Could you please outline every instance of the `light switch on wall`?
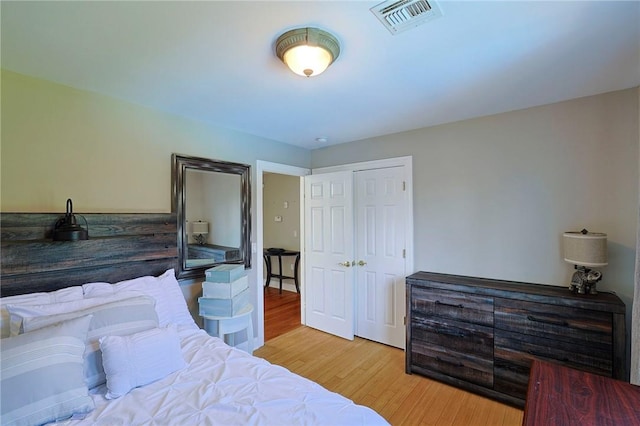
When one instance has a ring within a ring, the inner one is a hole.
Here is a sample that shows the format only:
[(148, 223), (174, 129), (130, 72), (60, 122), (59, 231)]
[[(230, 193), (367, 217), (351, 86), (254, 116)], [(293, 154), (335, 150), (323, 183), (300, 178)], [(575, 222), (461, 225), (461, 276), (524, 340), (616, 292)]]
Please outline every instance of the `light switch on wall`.
[(284, 201), (283, 206), (286, 210), (287, 209), (289, 205), (288, 201)]

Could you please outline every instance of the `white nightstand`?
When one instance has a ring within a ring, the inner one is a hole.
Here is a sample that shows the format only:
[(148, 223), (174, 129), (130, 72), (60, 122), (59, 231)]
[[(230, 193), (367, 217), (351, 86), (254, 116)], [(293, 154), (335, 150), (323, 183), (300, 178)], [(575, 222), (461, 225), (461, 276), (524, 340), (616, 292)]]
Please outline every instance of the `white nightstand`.
[(253, 306), (249, 303), (246, 307), (239, 311), (236, 315), (231, 317), (211, 316), (203, 316), (204, 320), (204, 328), (209, 335), (222, 338), (225, 342), (231, 346), (235, 346), (234, 341), (234, 333), (241, 331), (246, 329), (247, 337), (247, 352), (252, 355), (253, 349), (253, 327), (252, 318)]

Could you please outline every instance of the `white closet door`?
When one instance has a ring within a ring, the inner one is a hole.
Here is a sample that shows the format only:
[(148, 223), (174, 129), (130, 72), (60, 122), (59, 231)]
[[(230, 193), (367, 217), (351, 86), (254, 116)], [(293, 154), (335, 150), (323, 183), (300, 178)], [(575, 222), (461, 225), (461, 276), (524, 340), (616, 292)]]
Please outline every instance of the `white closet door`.
[(404, 181), (404, 167), (387, 168), (361, 171), (355, 172), (356, 252), (356, 302), (357, 308), (356, 335), (392, 346), (405, 348), (405, 329), (403, 321), (405, 314), (405, 230), (405, 210), (408, 204)]
[(354, 273), (351, 264), (354, 253), (353, 214), (353, 173), (349, 171), (305, 176), (305, 255), (306, 261), (305, 272), (305, 305), (306, 325), (350, 340), (354, 339), (354, 306), (353, 291)]

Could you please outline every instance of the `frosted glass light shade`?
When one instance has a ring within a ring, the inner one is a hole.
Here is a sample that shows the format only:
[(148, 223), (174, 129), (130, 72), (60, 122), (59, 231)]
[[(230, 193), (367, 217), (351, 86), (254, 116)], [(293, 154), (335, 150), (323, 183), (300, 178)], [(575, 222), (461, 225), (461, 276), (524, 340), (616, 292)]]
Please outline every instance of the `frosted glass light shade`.
[(316, 76), (325, 71), (332, 61), (331, 54), (326, 50), (320, 47), (315, 46), (301, 45), (292, 48), (286, 51), (283, 60), (288, 67), (295, 73), (302, 76)]
[(318, 75), (327, 69), (330, 64), (333, 63), (340, 53), (340, 47), (337, 39), (328, 32), (315, 28), (298, 28), (287, 32), (278, 37), (276, 44), (276, 55), (296, 74), (309, 77)]
[(603, 233), (579, 232), (567, 232), (563, 234), (564, 252), (564, 260), (569, 263), (580, 266), (593, 267), (605, 266), (608, 264), (607, 257), (607, 235)]

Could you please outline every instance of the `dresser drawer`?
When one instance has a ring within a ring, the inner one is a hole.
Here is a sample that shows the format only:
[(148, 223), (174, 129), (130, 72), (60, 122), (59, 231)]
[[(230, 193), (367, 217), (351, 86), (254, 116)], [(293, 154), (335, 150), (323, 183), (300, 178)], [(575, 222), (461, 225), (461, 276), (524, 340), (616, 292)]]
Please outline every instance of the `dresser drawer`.
[(553, 340), (534, 336), (527, 336), (519, 333), (496, 330), (495, 335), (495, 355), (496, 359), (500, 358), (500, 350), (506, 349), (518, 359), (512, 357), (503, 357), (504, 362), (519, 362), (527, 367), (532, 358), (538, 358), (606, 376), (612, 377), (612, 357), (613, 349), (611, 345), (601, 344), (581, 345), (570, 342)]
[(517, 398), (524, 400), (526, 395), (531, 364), (532, 360), (536, 358), (532, 355), (508, 348), (504, 347), (496, 347), (495, 351), (494, 366), (494, 390), (500, 392), (511, 395)]
[(414, 341), (411, 346), (411, 350), (412, 366), (417, 368), (419, 372), (425, 374), (424, 370), (431, 371), (442, 374), (486, 387), (493, 387), (493, 360), (468, 354), (452, 351), (448, 348), (431, 344), (423, 341)]
[(495, 335), (494, 368), (494, 390), (513, 395), (521, 399), (525, 399), (531, 362), (535, 359), (542, 360), (571, 367), (609, 377), (613, 375), (612, 362), (612, 347), (605, 345), (584, 346), (566, 342), (507, 332), (502, 330), (496, 330)]
[(594, 344), (612, 344), (612, 337), (613, 321), (610, 313), (563, 306), (553, 306), (532, 302), (495, 298), (495, 328), (508, 331), (517, 330), (523, 334), (579, 344), (587, 346)]
[(489, 326), (493, 326), (493, 298), (466, 293), (456, 292), (432, 288), (428, 288), (413, 286), (411, 297), (411, 310), (420, 313), (425, 316), (433, 316)]
[(445, 347), (448, 351), (464, 354), (470, 354), (488, 359), (493, 358), (493, 348), (494, 342), (493, 329), (489, 327), (450, 320), (445, 320), (435, 317), (427, 317), (422, 314), (415, 314), (412, 318), (411, 328), (412, 338), (416, 341), (428, 343), (431, 345)]

